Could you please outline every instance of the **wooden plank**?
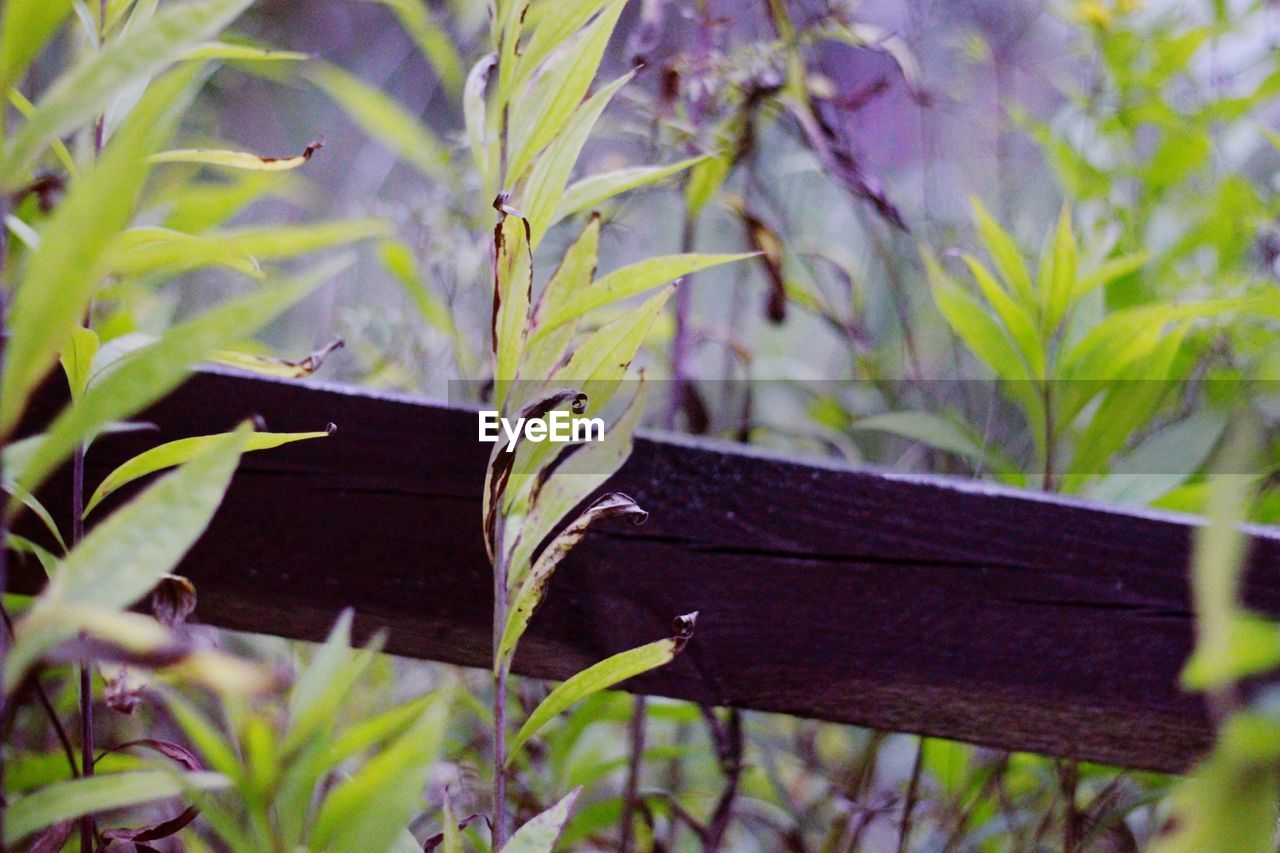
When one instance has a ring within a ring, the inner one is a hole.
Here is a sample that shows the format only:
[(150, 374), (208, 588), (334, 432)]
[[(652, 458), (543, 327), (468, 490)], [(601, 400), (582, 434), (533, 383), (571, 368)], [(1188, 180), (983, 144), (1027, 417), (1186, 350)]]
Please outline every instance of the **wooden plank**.
[[(1183, 770), (1212, 737), (1200, 700), (1178, 691), (1176, 677), (1192, 645), (1193, 624), (1186, 579), (1192, 520), (1150, 513), (1127, 512), (988, 486), (782, 459), (737, 447), (647, 435), (614, 483), (652, 513), (644, 527), (607, 524), (588, 536), (559, 571), (516, 661), (517, 673), (557, 680), (611, 653), (665, 635), (675, 614), (700, 610), (696, 637), (675, 665), (630, 684), (634, 691), (959, 739), (987, 745), (1159, 770)], [(182, 567), (200, 588), (199, 618), (221, 626), (309, 639), (321, 638), (341, 607), (356, 607), (362, 629), (387, 628), (393, 652), (471, 666), (487, 666), (490, 646), (490, 581), (480, 533), (480, 492), (488, 446), (477, 443), (475, 413), (402, 397), (204, 371), (147, 414), (160, 433), (111, 436), (90, 452), (87, 478), (92, 485), (121, 459), (158, 440), (223, 430), (248, 414), (260, 414), (274, 431), (339, 426), (334, 437), (247, 456), (214, 523)], [(1254, 536), (1248, 598), (1263, 611), (1280, 615), (1280, 534), (1259, 529)], [(64, 518), (66, 478), (45, 492)], [(55, 402), (50, 394), (32, 418), (39, 423)]]

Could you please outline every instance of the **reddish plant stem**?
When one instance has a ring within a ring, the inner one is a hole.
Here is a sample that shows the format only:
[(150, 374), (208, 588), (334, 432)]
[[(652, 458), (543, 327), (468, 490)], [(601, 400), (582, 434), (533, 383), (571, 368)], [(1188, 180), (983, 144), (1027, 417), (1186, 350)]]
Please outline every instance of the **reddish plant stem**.
[(637, 804), (640, 770), (645, 748), (646, 732), (646, 713), (647, 697), (638, 694), (634, 699), (633, 710), (629, 726), (630, 740), (630, 754), (626, 784), (623, 796), (621, 818), (621, 838), (620, 847), (621, 853), (631, 853), (633, 846), (633, 830), (634, 816)]

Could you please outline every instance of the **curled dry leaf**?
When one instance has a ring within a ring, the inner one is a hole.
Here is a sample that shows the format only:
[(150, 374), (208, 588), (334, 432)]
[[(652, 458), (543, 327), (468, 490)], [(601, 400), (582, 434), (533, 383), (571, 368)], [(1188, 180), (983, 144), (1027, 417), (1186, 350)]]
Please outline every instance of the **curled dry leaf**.
[(649, 516), (631, 497), (619, 492), (603, 495), (572, 522), (544, 548), (528, 572), (524, 574), (519, 566), (512, 566), (513, 581), (518, 580), (520, 585), (510, 599), (510, 609), (499, 647), (495, 668), (508, 668), (516, 647), (545, 594), (547, 584), (555, 569), (584, 536), (590, 526), (598, 520), (616, 517), (625, 517), (641, 525)]
[[(484, 492), (484, 521), (485, 543), (489, 559), (493, 561), (495, 553), (495, 537), (498, 511), (516, 456), (515, 452), (507, 452), (510, 441), (506, 436), (500, 436), (491, 453), (487, 471)], [(577, 415), (585, 412), (588, 400), (586, 395), (574, 388), (561, 388), (547, 392), (523, 406), (516, 417), (527, 421), (541, 419), (554, 410), (567, 406)]]
[(345, 343), (342, 338), (337, 338), (304, 358), (299, 360), (289, 360), (229, 351), (218, 352), (209, 360), (264, 375), (283, 378), (303, 378), (311, 375), (318, 371), (329, 354), (344, 347)]
[(195, 608), (197, 601), (196, 587), (189, 579), (178, 575), (167, 574), (151, 592), (149, 601), (152, 614), (159, 622), (172, 629), (177, 628), (184, 624)]
[[(189, 806), (176, 816), (165, 821), (134, 828), (116, 828), (102, 832), (103, 847), (109, 847), (114, 842), (137, 845), (141, 842), (152, 841), (171, 836), (182, 830), (198, 816), (199, 812), (195, 806)], [(185, 770), (193, 772), (203, 770), (204, 766), (195, 754), (181, 745), (161, 739), (144, 738), (123, 743), (104, 751), (97, 760), (108, 754), (128, 750), (149, 750), (160, 754), (181, 765)]]
[(268, 157), (245, 152), (220, 149), (187, 149), (163, 151), (149, 156), (148, 161), (152, 163), (189, 163), (257, 171), (283, 171), (296, 168), (308, 162), (316, 152), (323, 148), (325, 142), (322, 136), (308, 144), (300, 154), (286, 157)]

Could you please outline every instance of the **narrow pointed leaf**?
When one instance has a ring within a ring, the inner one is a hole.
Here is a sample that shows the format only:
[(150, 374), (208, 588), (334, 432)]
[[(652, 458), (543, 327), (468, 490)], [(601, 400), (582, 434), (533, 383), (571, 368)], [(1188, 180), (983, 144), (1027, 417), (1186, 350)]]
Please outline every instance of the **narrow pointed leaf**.
[(974, 211), (977, 230), (1002, 278), (1009, 284), (1013, 292), (1024, 306), (1036, 305), (1031, 279), (1023, 258), (1012, 238), (992, 217), (979, 199), (974, 196), (971, 200)]
[(539, 814), (520, 827), (502, 848), (501, 853), (552, 853), (581, 791), (580, 787), (574, 789), (549, 809)]
[(548, 225), (552, 225), (564, 218), (593, 208), (605, 201), (624, 192), (653, 185), (671, 176), (691, 168), (706, 160), (706, 155), (678, 161), (668, 165), (631, 167), (590, 176), (577, 181), (566, 189), (554, 214)]
[(152, 163), (187, 163), (255, 171), (287, 171), (304, 165), (324, 144), (320, 141), (309, 143), (299, 155), (280, 157), (269, 157), (235, 150), (200, 148), (196, 149), (176, 149), (159, 152), (149, 156), (148, 161)]

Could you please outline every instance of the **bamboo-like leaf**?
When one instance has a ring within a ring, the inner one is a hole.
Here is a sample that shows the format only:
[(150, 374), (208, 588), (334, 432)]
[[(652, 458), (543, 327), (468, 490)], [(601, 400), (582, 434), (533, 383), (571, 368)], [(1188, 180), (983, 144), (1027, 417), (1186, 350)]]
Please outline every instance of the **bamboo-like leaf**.
[(451, 96), (457, 96), (461, 91), (463, 84), (462, 60), (447, 31), (438, 23), (432, 20), (432, 14), (425, 0), (375, 0), (393, 11), (401, 25), (414, 41), (423, 56), (435, 71), (446, 90)]
[(553, 373), (552, 381), (568, 383), (581, 388), (591, 401), (592, 411), (603, 411), (639, 350), (652, 324), (674, 291), (675, 286), (670, 286), (633, 310), (604, 325), (584, 341), (572, 355), (563, 367)]
[(494, 664), (495, 671), (509, 669), (512, 656), (534, 613), (542, 601), (547, 584), (556, 568), (583, 537), (594, 522), (607, 518), (626, 517), (638, 524), (647, 519), (648, 513), (639, 507), (631, 497), (621, 493), (611, 493), (601, 497), (558, 534), (542, 551), (533, 567), (524, 575), (519, 587), (511, 598), (508, 614)]
[(444, 177), (449, 159), (448, 150), (425, 125), (395, 100), (351, 74), (331, 64), (320, 64), (309, 68), (308, 76), (370, 136), (427, 176), (436, 179)]
[(442, 853), (464, 853), (464, 849), (461, 832), (456, 814), (453, 808), (451, 797), (446, 787), (442, 798), (443, 820), (442, 835)]
[(631, 167), (589, 176), (574, 183), (566, 189), (555, 212), (547, 226), (552, 226), (564, 218), (593, 208), (612, 197), (631, 190), (650, 186), (678, 173), (694, 167), (708, 159), (705, 155), (690, 158), (662, 166), (647, 166)]
[(94, 358), (98, 351), (100, 343), (97, 334), (91, 329), (79, 327), (72, 331), (70, 346), (61, 354), (60, 360), (67, 378), (70, 392), (73, 400), (78, 400), (85, 390), (89, 381)]
[(1096, 289), (1138, 271), (1150, 260), (1150, 252), (1139, 252), (1108, 260), (1090, 272), (1079, 277), (1075, 283), (1071, 299), (1074, 302)]
[(188, 163), (255, 171), (286, 171), (297, 168), (308, 162), (317, 150), (323, 147), (323, 140), (317, 140), (308, 144), (300, 154), (286, 157), (268, 157), (240, 151), (220, 149), (178, 149), (159, 152), (149, 156), (148, 161), (152, 163)]
[(989, 462), (992, 454), (963, 426), (949, 419), (925, 411), (903, 410), (864, 417), (853, 422), (851, 429), (881, 431), (904, 437), (931, 447), (984, 463)]
[(19, 683), (27, 668), (58, 643), (75, 633), (76, 627), (66, 619), (49, 618), (61, 608), (88, 605), (98, 608), (126, 608), (140, 599), (168, 574), (200, 536), (220, 504), (251, 430), (246, 424), (208, 447), (206, 451), (160, 481), (98, 525), (63, 559), (48, 586), (17, 627), (10, 662), (5, 673), (6, 693)]
[(379, 256), (383, 265), (402, 285), (424, 320), (434, 328), (447, 335), (454, 337), (456, 330), (451, 311), (426, 285), (422, 278), (412, 251), (402, 242), (395, 240), (384, 240), (380, 246)]
[(512, 185), (521, 178), (533, 160), (562, 130), (587, 93), (598, 69), (603, 54), (626, 0), (611, 0), (575, 40), (562, 46), (544, 65), (512, 110), (511, 147), (507, 177), (507, 185)]
[(976, 356), (990, 368), (997, 378), (1008, 380), (1025, 380), (1031, 378), (1029, 371), (1006, 332), (991, 319), (986, 310), (949, 279), (931, 255), (924, 253), (924, 259), (931, 281), (934, 301), (954, 332)]
[(92, 813), (133, 806), (181, 795), (188, 790), (213, 791), (228, 787), (231, 781), (222, 774), (208, 771), (180, 774), (169, 771), (131, 771), (70, 780), (49, 785), (12, 803), (7, 810), (5, 830), (5, 844), (12, 845), (34, 832), (54, 824)]
[(609, 3), (617, 0), (572, 0), (553, 4), (540, 4), (530, 11), (529, 16), (541, 12), (540, 16), (532, 24), (532, 32), (519, 55), (518, 66), (512, 76), (511, 85), (512, 91), (518, 91), (534, 74), (548, 57), (559, 48), (591, 18)]
[(152, 86), (129, 120), (105, 150), (99, 164), (75, 182), (41, 232), (41, 248), (31, 256), (12, 303), (9, 323), (11, 334), (0, 384), (0, 437), (13, 428), (31, 391), (49, 370), (80, 324), (98, 281), (101, 258), (114, 235), (127, 224), (146, 175), (146, 166), (137, 159), (160, 146), (172, 131), (180, 104), (193, 81), (192, 74), (176, 73)]
[(643, 293), (687, 275), (716, 266), (753, 257), (755, 253), (734, 254), (680, 254), (646, 259), (611, 272), (598, 280), (589, 287), (580, 289), (565, 304), (542, 320), (533, 332), (535, 339), (547, 334), (563, 324), (582, 317), (591, 311), (629, 297)]
[[(83, 510), (86, 516), (104, 499), (127, 484), (147, 475), (182, 464), (206, 452), (226, 437), (224, 433), (174, 440), (149, 449), (131, 458), (113, 470), (99, 485)], [(326, 431), (295, 433), (271, 433), (255, 432), (250, 435), (244, 445), (243, 452), (271, 449), (293, 442), (326, 437), (332, 433)]]
[(679, 654), (692, 636), (697, 612), (677, 618), (674, 636), (614, 655), (575, 675), (555, 688), (534, 710), (516, 735), (509, 749), (508, 764), (528, 740), (547, 723), (576, 702), (628, 679), (664, 665)]
[(230, 269), (256, 279), (261, 279), (263, 275), (255, 258), (216, 236), (195, 235), (158, 227), (136, 227), (119, 233), (104, 254), (102, 265), (107, 273), (122, 276), (140, 276), (162, 271), (176, 273), (211, 266), (218, 266)]
[(263, 197), (272, 196), (297, 202), (304, 201), (301, 193), (297, 192), (298, 182), (292, 174), (237, 171), (230, 174), (227, 180), (189, 182), (163, 199), (163, 205), (169, 212), (163, 223), (164, 227), (184, 233), (196, 234), (226, 222), (251, 203)]
[(177, 325), (156, 342), (125, 357), (115, 369), (93, 380), (80, 403), (64, 410), (46, 432), (24, 467), (20, 484), (29, 491), (35, 491), (52, 469), (70, 454), (76, 444), (107, 423), (124, 419), (164, 396), (186, 377), (191, 366), (233, 340), (240, 340), (261, 328), (348, 264), (349, 259), (338, 259), (290, 282), (221, 305), (193, 319)]
[(27, 69), (64, 20), (71, 8), (71, 0), (7, 0), (0, 16), (0, 93), (6, 92), (21, 80)]
[(537, 815), (519, 828), (502, 848), (501, 853), (552, 853), (581, 791), (580, 787), (574, 789), (550, 808)]
[(964, 259), (984, 296), (1017, 346), (1033, 377), (1039, 379), (1044, 378), (1046, 370), (1046, 355), (1044, 346), (1033, 317), (1005, 291), (981, 262), (970, 254), (964, 254)]
[(463, 111), (468, 143), (477, 172), (481, 176), (486, 197), (492, 196), (496, 191), (496, 165), (493, 155), (493, 148), (486, 133), (487, 117), (485, 94), (489, 80), (498, 58), (496, 54), (490, 53), (480, 58), (468, 73), (463, 94)]
[(601, 89), (585, 101), (574, 113), (567, 124), (534, 163), (524, 188), (522, 198), (522, 209), (529, 221), (533, 247), (537, 247), (550, 225), (553, 214), (560, 203), (570, 175), (583, 147), (596, 123), (616, 92), (632, 78), (635, 72), (629, 72)]
[(971, 198), (977, 230), (1003, 280), (1009, 283), (1013, 292), (1025, 307), (1036, 305), (1031, 279), (1022, 256), (1012, 238), (993, 218), (977, 196)]
[[(72, 180), (78, 179), (79, 171), (69, 150), (61, 139), (53, 139), (50, 145), (55, 155)], [(22, 116), (29, 118), (34, 114), (36, 107), (15, 88), (10, 88), (8, 95), (9, 101)]]
[[(567, 249), (559, 266), (540, 296), (533, 316), (532, 327), (537, 328), (548, 317), (562, 310), (577, 292), (590, 286), (594, 278), (597, 265), (600, 233), (600, 219), (594, 215), (574, 243)], [(535, 378), (549, 376), (562, 359), (578, 327), (578, 318), (561, 325), (550, 333), (540, 336), (531, 336), (522, 355), (520, 377)]]
[(320, 805), (309, 841), (312, 849), (353, 850), (361, 849), (382, 850), (390, 849), (420, 807), (421, 793), (441, 744), (447, 720), (448, 704), (438, 701), (429, 705), (407, 732), (367, 762), (349, 778), (337, 784)]
[(523, 350), (532, 294), (532, 260), (528, 222), (516, 213), (505, 213), (495, 229), (494, 243), (496, 279), (493, 284), (493, 346), (495, 357), (495, 400), (501, 410), (512, 380), (516, 379), (521, 354)]
[(228, 250), (252, 257), (259, 261), (280, 260), (365, 240), (389, 236), (392, 230), (386, 222), (368, 219), (353, 219), (285, 226), (244, 227), (205, 232), (201, 237), (218, 241)]
[[(26, 172), (50, 141), (92, 121), (117, 94), (140, 81), (150, 78), (181, 57), (193, 46), (214, 35), (229, 25), (253, 0), (190, 0), (190, 2), (168, 4), (147, 23), (117, 38), (101, 50), (93, 52), (57, 79), (38, 102), (36, 113), (9, 139), (0, 162), (0, 187), (12, 189), (21, 182)], [(144, 156), (152, 149), (134, 147), (133, 157)]]
[(257, 62), (303, 61), (313, 59), (313, 54), (268, 48), (245, 44), (216, 41), (209, 41), (198, 45), (186, 51), (182, 58), (189, 61), (219, 60)]
[(1071, 212), (1069, 205), (1063, 205), (1052, 243), (1047, 248), (1041, 260), (1038, 284), (1042, 300), (1043, 327), (1047, 335), (1052, 334), (1064, 317), (1072, 304), (1072, 295), (1076, 288), (1076, 274), (1078, 253), (1072, 229)]

